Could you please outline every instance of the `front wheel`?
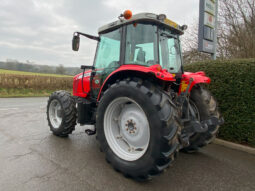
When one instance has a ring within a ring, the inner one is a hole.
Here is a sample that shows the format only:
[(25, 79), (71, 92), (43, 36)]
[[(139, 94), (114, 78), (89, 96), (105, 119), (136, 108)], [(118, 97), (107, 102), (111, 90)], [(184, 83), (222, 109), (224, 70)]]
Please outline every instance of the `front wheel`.
[(50, 129), (53, 133), (54, 135), (62, 137), (65, 137), (72, 133), (72, 132), (75, 128), (77, 115), (77, 112), (74, 99), (73, 98), (70, 94), (71, 93), (62, 90), (60, 91), (53, 92), (49, 98), (47, 108), (47, 118)]
[(98, 106), (97, 121), (97, 136), (102, 150), (106, 155), (106, 159), (116, 170), (122, 172), (126, 177), (131, 177), (137, 180), (145, 180), (154, 175), (158, 175), (169, 166), (179, 148), (179, 144), (177, 136), (180, 130), (179, 125), (176, 121), (177, 113), (168, 97), (154, 87), (151, 83), (138, 79), (136, 80), (123, 80), (112, 85), (104, 94)]

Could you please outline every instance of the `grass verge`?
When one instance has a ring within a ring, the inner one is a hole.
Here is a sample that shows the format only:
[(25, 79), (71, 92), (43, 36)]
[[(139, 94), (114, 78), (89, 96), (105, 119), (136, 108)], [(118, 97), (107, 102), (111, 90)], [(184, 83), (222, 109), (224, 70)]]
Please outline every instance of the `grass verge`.
[[(21, 88), (19, 89), (15, 88), (0, 88), (0, 98), (4, 98), (19, 97), (47, 97), (55, 90), (41, 90), (27, 89)], [(69, 90), (69, 92), (72, 92), (72, 90)]]

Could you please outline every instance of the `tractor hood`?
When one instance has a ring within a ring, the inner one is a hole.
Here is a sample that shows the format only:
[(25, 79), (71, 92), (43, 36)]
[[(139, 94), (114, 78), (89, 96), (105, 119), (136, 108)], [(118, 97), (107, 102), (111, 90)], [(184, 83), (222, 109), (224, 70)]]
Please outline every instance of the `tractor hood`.
[(78, 75), (74, 76), (73, 81), (73, 95), (75, 96), (82, 97), (86, 97), (88, 94), (90, 90), (90, 80), (91, 70), (89, 70), (84, 73), (84, 79), (83, 77), (83, 73), (77, 74)]

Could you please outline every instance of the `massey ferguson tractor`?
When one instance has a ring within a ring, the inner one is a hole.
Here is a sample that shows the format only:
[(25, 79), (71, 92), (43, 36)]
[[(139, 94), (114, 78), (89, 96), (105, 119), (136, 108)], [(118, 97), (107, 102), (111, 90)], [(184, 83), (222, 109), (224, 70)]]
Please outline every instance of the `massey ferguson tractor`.
[(63, 90), (52, 93), (48, 100), (47, 111), (47, 117), (51, 131), (57, 136), (65, 137), (73, 132), (77, 123), (81, 125), (94, 125), (95, 129), (86, 129), (85, 132), (89, 135), (95, 135), (100, 145), (100, 150), (105, 153), (106, 160), (110, 163), (115, 170), (136, 180), (147, 180), (154, 176), (158, 175), (168, 167), (180, 151), (193, 152), (210, 143), (216, 135), (219, 127), (223, 122), (218, 110), (217, 103), (209, 91), (202, 87), (211, 81), (202, 71), (194, 73), (183, 71), (183, 63), (180, 42), (180, 38), (187, 26), (181, 26), (170, 20), (163, 14), (141, 13), (132, 16), (132, 12), (128, 10), (119, 16), (117, 21), (111, 23), (101, 27), (98, 32), (99, 36), (94, 36), (79, 32), (74, 33), (72, 43), (73, 50), (78, 52), (81, 35), (98, 42), (93, 66), (81, 65), (83, 72), (75, 76), (73, 80), (73, 95)]

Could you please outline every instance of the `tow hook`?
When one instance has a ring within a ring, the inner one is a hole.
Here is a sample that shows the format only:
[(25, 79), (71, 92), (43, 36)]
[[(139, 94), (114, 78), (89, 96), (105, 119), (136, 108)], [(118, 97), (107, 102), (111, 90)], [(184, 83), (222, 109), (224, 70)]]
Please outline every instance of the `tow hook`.
[(85, 133), (90, 136), (96, 134), (96, 130), (87, 129), (86, 128)]
[(219, 118), (215, 116), (212, 117), (207, 120), (201, 122), (202, 125), (205, 124), (208, 126), (210, 126), (217, 125), (215, 126), (220, 125), (224, 124), (224, 118), (223, 117)]

